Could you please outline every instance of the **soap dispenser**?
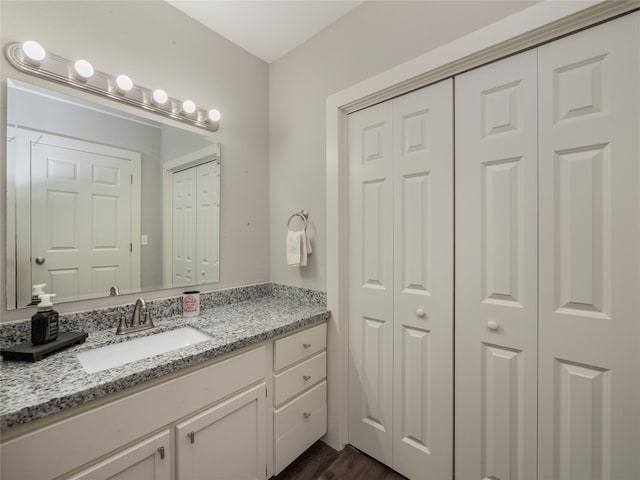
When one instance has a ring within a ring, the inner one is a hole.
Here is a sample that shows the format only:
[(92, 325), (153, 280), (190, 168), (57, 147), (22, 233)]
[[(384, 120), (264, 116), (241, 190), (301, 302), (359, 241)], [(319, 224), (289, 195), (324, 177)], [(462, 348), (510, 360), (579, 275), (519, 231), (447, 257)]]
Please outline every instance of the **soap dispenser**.
[(45, 293), (44, 288), (48, 284), (44, 283), (46, 284), (38, 284), (32, 285), (32, 290), (31, 301), (28, 306), (34, 306), (38, 305), (40, 301), (39, 296), (40, 295)]
[(59, 323), (58, 312), (54, 311), (51, 299), (56, 294), (39, 294), (40, 300), (37, 313), (32, 316), (31, 325), (31, 342), (35, 345), (39, 345), (48, 343), (56, 339), (58, 335)]

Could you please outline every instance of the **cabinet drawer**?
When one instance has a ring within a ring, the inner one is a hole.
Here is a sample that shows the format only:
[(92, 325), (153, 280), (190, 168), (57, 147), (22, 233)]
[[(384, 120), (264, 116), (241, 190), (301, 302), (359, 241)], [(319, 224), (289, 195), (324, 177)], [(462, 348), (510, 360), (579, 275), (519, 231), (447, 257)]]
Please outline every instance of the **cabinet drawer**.
[(275, 376), (275, 388), (274, 399), (275, 405), (279, 405), (297, 395), (306, 389), (322, 380), (326, 377), (326, 352), (322, 352), (321, 354), (311, 358)]
[(326, 380), (291, 402), (274, 412), (274, 425), (275, 443), (274, 448), (275, 466), (275, 474), (279, 474), (284, 468), (326, 433), (327, 418), (326, 395)]
[(275, 341), (274, 344), (274, 370), (278, 371), (302, 359), (325, 349), (326, 345), (326, 323), (317, 326), (286, 337)]

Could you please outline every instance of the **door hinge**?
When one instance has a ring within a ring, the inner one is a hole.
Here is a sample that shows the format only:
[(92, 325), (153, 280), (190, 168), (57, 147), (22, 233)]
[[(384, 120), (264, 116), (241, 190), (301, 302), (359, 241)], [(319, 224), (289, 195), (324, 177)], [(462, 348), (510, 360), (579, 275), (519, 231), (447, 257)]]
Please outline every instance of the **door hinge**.
[(130, 182), (132, 186), (134, 182), (133, 183), (134, 177), (132, 173), (130, 176)]

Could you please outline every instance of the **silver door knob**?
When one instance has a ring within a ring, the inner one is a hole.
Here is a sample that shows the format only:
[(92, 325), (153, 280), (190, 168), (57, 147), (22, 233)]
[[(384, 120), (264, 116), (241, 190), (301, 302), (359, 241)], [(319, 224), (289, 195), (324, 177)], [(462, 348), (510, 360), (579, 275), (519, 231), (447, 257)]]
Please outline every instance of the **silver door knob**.
[(497, 322), (493, 320), (491, 320), (487, 322), (487, 327), (491, 330), (493, 331), (498, 330), (499, 327)]
[(419, 307), (416, 311), (416, 316), (421, 317), (421, 318), (426, 316), (426, 313), (424, 309), (420, 308)]
[(35, 260), (36, 264), (40, 265), (44, 264), (46, 260), (45, 257), (39, 256), (35, 258)]

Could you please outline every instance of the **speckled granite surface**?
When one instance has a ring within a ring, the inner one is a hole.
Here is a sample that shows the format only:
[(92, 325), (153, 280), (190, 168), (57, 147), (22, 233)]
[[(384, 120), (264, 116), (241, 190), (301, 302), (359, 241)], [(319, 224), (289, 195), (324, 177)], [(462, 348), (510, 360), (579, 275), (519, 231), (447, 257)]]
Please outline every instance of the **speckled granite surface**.
[[(233, 289), (226, 290), (224, 295), (212, 296), (198, 317), (183, 318), (175, 313), (164, 318), (155, 313), (155, 330), (120, 336), (115, 335), (115, 323), (106, 330), (88, 329), (89, 336), (85, 344), (69, 348), (35, 363), (2, 361), (0, 365), (0, 428), (6, 428), (33, 420), (125, 389), (195, 364), (312, 324), (326, 321), (328, 316), (325, 293), (271, 284), (264, 284), (258, 288), (248, 291), (249, 299)], [(85, 373), (76, 357), (77, 352), (113, 343), (124, 341), (184, 326), (191, 326), (209, 335), (212, 339), (167, 353), (92, 374)], [(100, 324), (100, 313), (86, 312)]]

